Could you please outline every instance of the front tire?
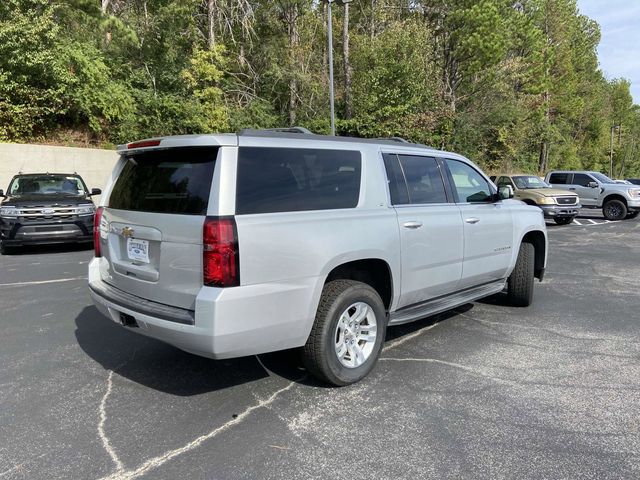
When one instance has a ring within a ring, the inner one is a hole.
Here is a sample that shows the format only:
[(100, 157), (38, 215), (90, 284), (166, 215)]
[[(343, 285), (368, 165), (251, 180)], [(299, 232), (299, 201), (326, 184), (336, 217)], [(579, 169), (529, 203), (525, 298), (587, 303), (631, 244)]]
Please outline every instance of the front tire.
[(321, 380), (337, 386), (342, 386), (354, 383), (365, 377), (373, 368), (380, 354), (386, 333), (387, 317), (384, 305), (378, 293), (366, 283), (350, 280), (335, 280), (327, 283), (324, 287), (313, 327), (306, 343), (302, 350), (303, 362), (308, 371)]
[(627, 206), (620, 200), (616, 199), (612, 199), (607, 201), (603, 206), (603, 211), (604, 217), (608, 220), (612, 221), (623, 220), (627, 215)]
[(569, 224), (573, 221), (573, 217), (563, 217), (559, 218), (554, 218), (555, 223), (559, 225), (565, 225)]
[(507, 294), (509, 302), (512, 306), (524, 307), (528, 306), (532, 303), (534, 286), (535, 250), (533, 245), (529, 243), (522, 243), (518, 255), (515, 267), (508, 279), (508, 290)]

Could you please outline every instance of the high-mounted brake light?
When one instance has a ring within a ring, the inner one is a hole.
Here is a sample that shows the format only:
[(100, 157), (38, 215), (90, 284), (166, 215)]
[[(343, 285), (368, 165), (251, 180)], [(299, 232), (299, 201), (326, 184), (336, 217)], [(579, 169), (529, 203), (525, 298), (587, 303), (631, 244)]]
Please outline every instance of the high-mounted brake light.
[(159, 140), (147, 140), (136, 142), (128, 143), (127, 145), (127, 149), (131, 149), (147, 147), (151, 147), (160, 145), (161, 140), (157, 139)]
[(220, 287), (230, 287), (239, 285), (239, 256), (237, 230), (234, 217), (206, 217), (203, 228), (203, 282), (205, 286)]
[(93, 233), (94, 249), (94, 253), (95, 257), (101, 257), (100, 232), (100, 225), (102, 219), (103, 207), (98, 207), (95, 212), (94, 217)]

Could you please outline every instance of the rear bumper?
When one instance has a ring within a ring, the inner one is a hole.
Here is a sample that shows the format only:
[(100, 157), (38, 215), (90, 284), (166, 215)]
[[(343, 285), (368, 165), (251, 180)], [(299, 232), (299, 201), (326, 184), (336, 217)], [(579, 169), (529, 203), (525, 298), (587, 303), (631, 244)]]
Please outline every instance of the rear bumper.
[(0, 218), (0, 240), (6, 245), (12, 246), (42, 244), (63, 243), (88, 242), (92, 242), (93, 217), (91, 214), (86, 216), (78, 216), (72, 219), (59, 220), (49, 219), (24, 221), (20, 218), (14, 219)]
[(544, 205), (540, 206), (543, 212), (545, 218), (553, 218), (574, 217), (578, 215), (581, 207), (581, 204), (575, 205)]
[(294, 284), (262, 284), (220, 289), (203, 286), (195, 299), (193, 310), (181, 309), (150, 301), (112, 287), (100, 279), (99, 262), (107, 262), (104, 258), (94, 259), (89, 263), (89, 286), (91, 296), (98, 310), (113, 321), (122, 325), (134, 332), (157, 339), (194, 354), (217, 359), (238, 357), (303, 346), (311, 329), (323, 283), (316, 278), (297, 280)]

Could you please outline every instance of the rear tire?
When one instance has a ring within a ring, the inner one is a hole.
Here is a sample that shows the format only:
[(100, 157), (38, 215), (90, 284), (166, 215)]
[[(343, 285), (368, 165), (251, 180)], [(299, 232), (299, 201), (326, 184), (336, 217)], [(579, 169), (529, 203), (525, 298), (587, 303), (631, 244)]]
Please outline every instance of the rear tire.
[(529, 243), (522, 243), (520, 247), (516, 264), (513, 271), (508, 279), (508, 299), (510, 304), (514, 306), (523, 307), (529, 306), (532, 302), (533, 296), (534, 284), (535, 250), (533, 245)]
[(555, 223), (559, 225), (565, 225), (569, 224), (573, 221), (573, 217), (564, 217), (560, 218), (554, 218)]
[(365, 377), (373, 368), (380, 354), (386, 333), (387, 317), (384, 305), (378, 293), (370, 286), (364, 283), (351, 280), (335, 280), (327, 283), (324, 287), (313, 327), (306, 343), (302, 350), (302, 358), (305, 366), (309, 372), (321, 380), (337, 386), (342, 386), (354, 383)]
[(620, 200), (616, 199), (612, 199), (607, 201), (603, 206), (603, 211), (604, 217), (608, 220), (612, 221), (623, 220), (627, 215), (627, 206)]
[(13, 248), (6, 245), (5, 244), (4, 242), (0, 242), (0, 254), (5, 255), (9, 255), (15, 252)]

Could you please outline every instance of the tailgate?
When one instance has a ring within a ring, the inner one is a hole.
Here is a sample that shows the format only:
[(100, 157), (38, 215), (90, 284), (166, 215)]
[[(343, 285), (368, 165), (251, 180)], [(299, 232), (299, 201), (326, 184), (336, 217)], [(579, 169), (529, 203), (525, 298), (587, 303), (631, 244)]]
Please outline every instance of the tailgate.
[(202, 248), (203, 226), (206, 215), (217, 151), (215, 147), (192, 147), (148, 151), (128, 156), (104, 208), (101, 229), (102, 255), (109, 261), (101, 268), (101, 278), (107, 283), (130, 294), (156, 302), (181, 308), (194, 309), (196, 297), (202, 285)]

